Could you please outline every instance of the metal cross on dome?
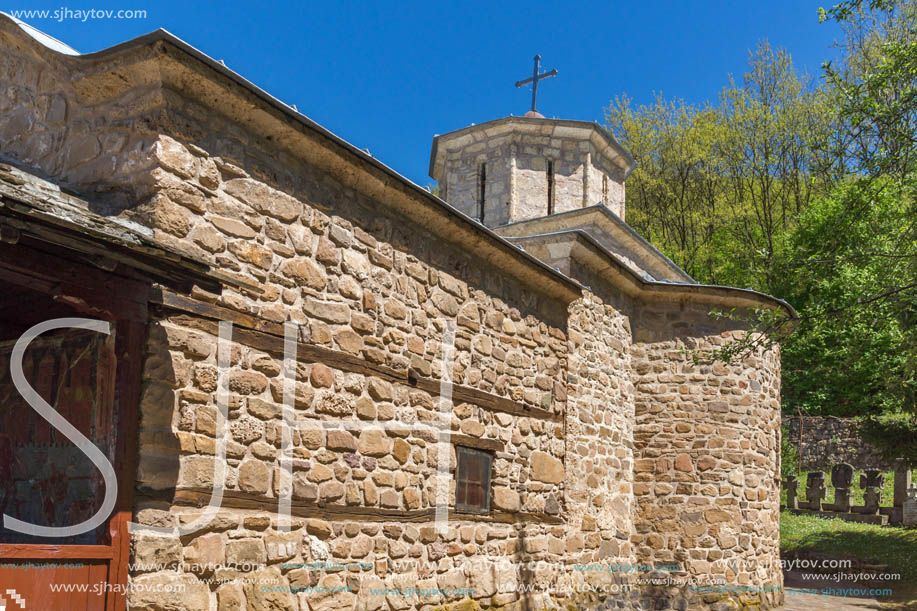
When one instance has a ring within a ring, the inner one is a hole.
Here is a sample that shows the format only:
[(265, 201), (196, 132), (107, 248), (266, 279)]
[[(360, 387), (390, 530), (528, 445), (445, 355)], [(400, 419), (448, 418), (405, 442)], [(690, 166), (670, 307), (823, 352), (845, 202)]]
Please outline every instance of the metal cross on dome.
[(530, 83), (532, 84), (532, 97), (531, 112), (537, 112), (536, 107), (538, 82), (549, 77), (557, 76), (558, 72), (555, 68), (548, 72), (539, 73), (540, 62), (541, 56), (536, 54), (534, 57), (534, 67), (532, 77), (515, 82), (516, 89)]

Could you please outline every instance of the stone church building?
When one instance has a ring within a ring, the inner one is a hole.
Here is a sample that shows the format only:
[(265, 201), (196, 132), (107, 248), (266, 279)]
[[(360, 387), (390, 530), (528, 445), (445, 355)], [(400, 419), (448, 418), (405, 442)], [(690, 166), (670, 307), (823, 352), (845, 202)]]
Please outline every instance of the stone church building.
[[(430, 164), (441, 198), (418, 186), (217, 62), (162, 30), (86, 56), (10, 18), (0, 16), (0, 506), (0, 562), (32, 563), (33, 568), (0, 568), (0, 591), (15, 590), (29, 609), (238, 611), (622, 609), (773, 607), (782, 600), (779, 555), (780, 358), (778, 348), (762, 349), (730, 364), (694, 358), (743, 334), (743, 323), (710, 312), (770, 308), (796, 315), (786, 303), (750, 290), (699, 284), (627, 225), (624, 192), (635, 160), (597, 123), (530, 116), (497, 119), (434, 137)], [(12, 521), (63, 528), (98, 516), (105, 520), (85, 533), (42, 536), (10, 528)], [(104, 329), (70, 325), (34, 327), (63, 317), (105, 321)], [(446, 523), (437, 520), (437, 481), (449, 482)], [(45, 418), (16, 380), (23, 379), (59, 418)], [(312, 427), (285, 428), (286, 408)], [(89, 584), (83, 593), (54, 591), (53, 584)], [(112, 463), (111, 473), (99, 471), (93, 452)], [(291, 498), (288, 529), (283, 520), (283, 497)], [(446, 429), (427, 428), (445, 413)], [(287, 478), (283, 451), (293, 454)]]

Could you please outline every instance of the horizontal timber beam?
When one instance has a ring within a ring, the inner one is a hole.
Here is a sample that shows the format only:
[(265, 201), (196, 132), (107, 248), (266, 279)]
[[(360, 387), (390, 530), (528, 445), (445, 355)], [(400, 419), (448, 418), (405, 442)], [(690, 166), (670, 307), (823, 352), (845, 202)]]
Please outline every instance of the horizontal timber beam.
[[(321, 505), (300, 502), (292, 499), (290, 512), (292, 516), (304, 518), (318, 518), (330, 521), (354, 520), (373, 522), (387, 522), (391, 521), (415, 523), (426, 523), (435, 521), (435, 508), (415, 510), (408, 510), (342, 505)], [(449, 520), (483, 521), (508, 524), (525, 523), (562, 524), (563, 520), (558, 516), (541, 513), (493, 511), (488, 514), (478, 514), (458, 512), (450, 507)], [(263, 511), (274, 513), (279, 511), (279, 499), (235, 491), (224, 491), (221, 507), (244, 510)], [(192, 507), (207, 507), (212, 491), (207, 489), (193, 488), (175, 488), (171, 501), (177, 505)], [(161, 498), (163, 491), (152, 493), (154, 498)]]
[[(283, 324), (264, 320), (254, 316), (178, 294), (161, 287), (153, 291), (150, 301), (167, 309), (190, 315), (180, 318), (182, 324), (213, 335), (218, 335), (218, 321), (229, 321), (234, 323), (233, 339), (244, 345), (282, 358), (284, 354)], [(340, 351), (298, 341), (297, 350), (297, 360), (304, 362), (320, 363), (332, 368), (348, 372), (378, 377), (387, 381), (412, 386), (435, 396), (440, 396), (440, 380), (420, 376), (414, 369), (398, 370)], [(562, 421), (563, 416), (540, 408), (530, 407), (507, 398), (463, 385), (452, 385), (452, 398), (454, 403), (470, 403), (491, 411), (558, 422)]]

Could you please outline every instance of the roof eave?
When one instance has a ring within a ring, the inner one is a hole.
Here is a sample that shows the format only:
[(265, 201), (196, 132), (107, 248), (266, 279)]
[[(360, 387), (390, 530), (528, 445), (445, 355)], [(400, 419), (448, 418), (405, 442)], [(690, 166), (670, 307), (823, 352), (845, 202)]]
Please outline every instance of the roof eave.
[(533, 218), (495, 227), (495, 231), (499, 232), (504, 229), (523, 227), (527, 225), (536, 225), (549, 222), (553, 219), (561, 219), (565, 217), (586, 216), (598, 212), (609, 222), (617, 228), (621, 230), (647, 253), (661, 263), (668, 270), (685, 282), (696, 283), (692, 277), (642, 236), (632, 227), (602, 203), (581, 208), (555, 213), (549, 216)]
[[(676, 299), (699, 300), (709, 303), (718, 303), (730, 307), (750, 307), (761, 306), (772, 309), (782, 309), (791, 320), (798, 320), (798, 315), (794, 308), (786, 301), (758, 291), (727, 286), (692, 283), (680, 283), (649, 280), (642, 277), (625, 264), (618, 256), (601, 245), (585, 231), (577, 229), (509, 238), (513, 242), (523, 245), (528, 242), (544, 241), (553, 239), (577, 242), (571, 245), (570, 256), (583, 262), (592, 264), (593, 270), (612, 285), (621, 289), (628, 295), (645, 299)], [(576, 246), (586, 249), (593, 255), (602, 259), (607, 264), (601, 267), (577, 250)]]

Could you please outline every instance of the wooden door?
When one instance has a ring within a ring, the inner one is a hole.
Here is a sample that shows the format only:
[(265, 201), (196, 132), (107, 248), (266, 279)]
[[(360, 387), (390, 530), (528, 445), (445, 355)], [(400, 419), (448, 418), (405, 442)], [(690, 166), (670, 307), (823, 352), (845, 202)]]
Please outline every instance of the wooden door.
[(108, 321), (109, 335), (84, 330), (62, 329), (46, 332), (32, 341), (21, 359), (25, 378), (38, 394), (108, 458), (116, 470), (118, 482), (116, 509), (98, 529), (74, 537), (51, 539), (22, 534), (0, 526), (0, 607), (13, 610), (119, 611), (126, 608), (125, 597), (129, 541), (126, 523), (130, 522), (136, 445), (136, 420), (142, 350), (145, 337), (145, 286), (135, 281), (29, 249), (20, 243), (18, 256), (11, 256), (10, 247), (0, 244), (0, 511), (25, 522), (49, 526), (70, 526), (84, 521), (99, 509), (106, 489), (100, 473), (85, 454), (27, 404), (10, 379), (11, 348), (24, 331), (37, 323), (56, 318), (77, 317)]

